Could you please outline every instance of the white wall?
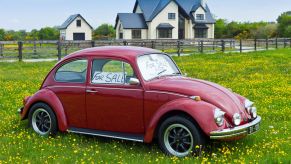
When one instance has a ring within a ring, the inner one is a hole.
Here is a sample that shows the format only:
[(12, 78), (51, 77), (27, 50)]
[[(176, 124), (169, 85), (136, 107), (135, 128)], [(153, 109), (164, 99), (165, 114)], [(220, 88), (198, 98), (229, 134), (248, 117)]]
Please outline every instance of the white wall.
[(196, 19), (196, 14), (203, 14), (205, 15), (205, 12), (203, 8), (201, 7), (200, 7), (193, 13), (195, 13), (194, 17), (195, 16)]
[[(66, 32), (66, 38), (64, 39), (69, 40), (73, 40), (73, 33), (85, 33), (85, 40), (92, 40), (92, 30), (90, 26), (80, 17), (78, 17), (67, 27)], [(77, 27), (76, 22), (77, 20), (81, 20), (81, 27)]]
[(210, 38), (214, 38), (214, 36), (215, 24), (207, 24), (208, 30), (208, 36), (206, 37)]
[(143, 13), (139, 5), (138, 5), (135, 11), (135, 13)]
[[(178, 39), (178, 18), (179, 20), (178, 5), (173, 1), (171, 1), (158, 15), (154, 18), (152, 22), (148, 23), (149, 30), (148, 34), (148, 38), (151, 39), (158, 39), (157, 36), (157, 31), (156, 27), (161, 23), (168, 23), (175, 27), (172, 31), (172, 39)], [(168, 17), (168, 13), (175, 13), (176, 15), (176, 19), (174, 20), (169, 20)]]

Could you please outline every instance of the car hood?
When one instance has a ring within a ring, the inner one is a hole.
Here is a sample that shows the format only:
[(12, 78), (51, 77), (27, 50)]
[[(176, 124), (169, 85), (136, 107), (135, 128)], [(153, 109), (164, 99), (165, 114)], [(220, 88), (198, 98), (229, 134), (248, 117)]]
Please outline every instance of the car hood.
[(156, 90), (161, 91), (178, 93), (183, 94), (189, 96), (200, 96), (202, 100), (209, 103), (214, 105), (222, 110), (226, 112), (226, 116), (231, 122), (232, 118), (235, 113), (240, 113), (245, 120), (248, 116), (247, 116), (243, 105), (235, 93), (217, 84), (210, 82), (202, 80), (183, 77), (162, 77), (164, 78), (157, 79), (149, 82), (149, 90)]

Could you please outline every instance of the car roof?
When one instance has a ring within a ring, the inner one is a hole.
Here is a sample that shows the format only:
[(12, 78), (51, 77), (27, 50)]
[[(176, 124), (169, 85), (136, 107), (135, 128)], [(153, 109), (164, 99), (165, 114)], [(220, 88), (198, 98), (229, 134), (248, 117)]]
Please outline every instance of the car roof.
[(137, 56), (145, 54), (157, 53), (161, 53), (161, 51), (156, 50), (148, 48), (141, 47), (127, 46), (102, 46), (104, 47), (99, 47), (89, 48), (82, 50), (76, 52), (69, 55), (65, 57), (62, 61), (65, 60), (73, 58), (93, 57), (115, 57), (122, 58), (128, 60), (135, 60)]

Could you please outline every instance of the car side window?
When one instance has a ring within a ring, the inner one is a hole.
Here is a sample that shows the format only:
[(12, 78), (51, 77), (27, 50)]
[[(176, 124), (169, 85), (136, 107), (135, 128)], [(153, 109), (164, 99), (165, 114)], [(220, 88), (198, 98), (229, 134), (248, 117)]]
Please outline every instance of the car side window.
[(78, 83), (85, 83), (86, 79), (87, 72), (87, 68), (88, 64), (87, 60), (76, 60), (65, 64), (58, 69), (55, 75), (55, 80), (58, 82)]
[(131, 65), (125, 62), (117, 60), (103, 59), (97, 59), (93, 61), (91, 76), (91, 82), (94, 84), (128, 84), (130, 78), (136, 78), (136, 77), (132, 68)]

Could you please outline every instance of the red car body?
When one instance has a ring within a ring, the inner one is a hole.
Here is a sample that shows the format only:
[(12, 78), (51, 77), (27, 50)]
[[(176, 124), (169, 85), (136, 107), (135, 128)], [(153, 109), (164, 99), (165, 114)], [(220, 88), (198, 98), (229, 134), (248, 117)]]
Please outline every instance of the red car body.
[[(45, 79), (39, 91), (32, 96), (24, 99), (24, 106), (20, 111), (22, 119), (26, 119), (32, 105), (39, 102), (43, 102), (49, 105), (53, 110), (57, 118), (58, 128), (60, 132), (77, 132), (76, 129), (98, 130), (104, 133), (98, 135), (112, 137), (140, 141), (148, 143), (152, 142), (157, 128), (163, 119), (171, 115), (182, 113), (192, 118), (199, 126), (205, 135), (212, 139), (232, 140), (241, 138), (253, 132), (258, 130), (258, 126), (261, 120), (259, 116), (253, 118), (247, 111), (245, 105), (246, 98), (234, 93), (228, 89), (213, 83), (201, 80), (180, 76), (167, 76), (148, 81), (144, 80), (137, 64), (137, 59), (140, 55), (158, 53), (162, 52), (153, 49), (134, 47), (101, 47), (87, 49), (77, 52), (66, 57), (58, 63), (50, 72)], [(140, 85), (114, 85), (92, 84), (90, 81), (91, 77), (92, 61), (99, 58), (106, 58), (124, 61), (130, 64), (140, 82)], [(54, 77), (58, 68), (67, 63), (77, 59), (84, 59), (88, 60), (88, 64), (87, 79), (85, 83), (71, 83), (57, 82)], [(225, 119), (222, 126), (218, 126), (214, 119), (215, 109), (218, 108), (225, 112)], [(242, 119), (239, 125), (234, 125), (232, 120), (235, 113), (239, 113)], [(110, 135), (104, 132), (112, 132), (115, 134), (124, 134), (124, 136), (120, 135)], [(90, 134), (90, 132), (79, 132), (85, 134)], [(125, 135), (137, 136), (132, 138)]]

